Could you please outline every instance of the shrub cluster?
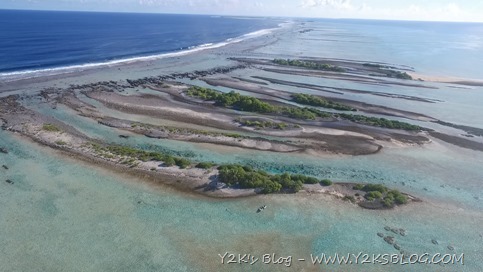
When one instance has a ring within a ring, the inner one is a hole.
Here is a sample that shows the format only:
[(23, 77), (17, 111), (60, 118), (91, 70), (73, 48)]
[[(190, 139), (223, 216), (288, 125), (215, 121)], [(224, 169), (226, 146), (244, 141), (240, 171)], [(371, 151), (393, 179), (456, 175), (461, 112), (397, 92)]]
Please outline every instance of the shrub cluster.
[(232, 133), (216, 132), (204, 130), (195, 129), (183, 128), (164, 126), (158, 126), (147, 124), (135, 122), (131, 123), (131, 128), (136, 129), (142, 129), (149, 130), (154, 128), (155, 129), (166, 132), (174, 134), (197, 134), (201, 135), (217, 137), (218, 136), (222, 136), (234, 138), (244, 138), (246, 137), (242, 135), (237, 133)]
[(408, 73), (390, 69), (391, 68), (395, 68), (393, 67), (387, 66), (379, 64), (369, 63), (364, 63), (363, 66), (374, 68), (377, 68), (380, 72), (384, 73), (387, 77), (391, 78), (395, 78), (408, 80), (412, 80), (413, 78)]
[(180, 157), (176, 157), (158, 152), (150, 152), (129, 147), (125, 146), (115, 145), (102, 146), (97, 144), (91, 144), (95, 151), (103, 155), (109, 156), (109, 153), (119, 156), (123, 156), (128, 157), (146, 162), (147, 161), (161, 161), (167, 166), (172, 166), (176, 165), (182, 169), (189, 167), (192, 163), (188, 160)]
[(316, 109), (310, 108), (286, 107), (272, 105), (266, 102), (264, 102), (254, 97), (242, 95), (233, 91), (227, 93), (223, 93), (212, 89), (194, 86), (187, 91), (187, 95), (200, 98), (204, 100), (214, 101), (216, 106), (229, 107), (242, 111), (262, 113), (277, 113), (285, 115), (291, 118), (309, 120), (313, 120), (318, 117), (326, 118), (333, 116), (329, 113), (323, 112)]
[(382, 204), (387, 207), (392, 207), (395, 205), (399, 205), (407, 203), (408, 200), (406, 196), (396, 190), (389, 190), (386, 186), (379, 184), (368, 184), (364, 185), (358, 184), (353, 187), (352, 189), (365, 191), (366, 193), (364, 196), (367, 200), (372, 201), (377, 200), (381, 200)]
[(61, 129), (54, 125), (49, 123), (45, 123), (47, 124), (43, 124), (42, 129), (42, 130), (50, 132), (60, 132), (61, 130)]
[(195, 167), (197, 168), (204, 169), (209, 169), (215, 166), (216, 164), (209, 162), (202, 162), (198, 163)]
[(385, 118), (370, 117), (361, 115), (357, 115), (342, 113), (337, 114), (340, 118), (348, 120), (353, 122), (362, 124), (366, 125), (379, 127), (391, 129), (401, 129), (411, 131), (419, 131), (423, 129), (419, 126), (407, 123), (394, 120), (390, 120)]
[(324, 63), (321, 63), (310, 61), (294, 60), (288, 59), (274, 59), (273, 62), (280, 65), (291, 66), (306, 68), (318, 70), (320, 70), (338, 72), (345, 72), (345, 69), (342, 68), (337, 66)]
[(280, 107), (280, 113), (294, 119), (310, 120), (314, 120), (318, 117), (325, 118), (333, 117), (331, 113), (323, 112), (313, 108), (304, 107), (306, 108), (290, 107)]
[(328, 100), (322, 98), (314, 95), (306, 94), (293, 94), (291, 97), (294, 102), (301, 104), (320, 107), (328, 108), (343, 111), (355, 111), (357, 110), (353, 108), (349, 106), (348, 106)]
[(404, 72), (402, 72), (394, 70), (383, 70), (387, 77), (394, 78), (402, 79), (407, 80), (411, 80), (413, 79), (408, 73)]
[(241, 125), (251, 127), (262, 128), (266, 128), (283, 130), (289, 126), (286, 123), (282, 122), (262, 121), (257, 121), (259, 120), (254, 121), (237, 119), (236, 121), (240, 123)]
[[(221, 92), (207, 88), (193, 86), (186, 92), (190, 96), (197, 97), (205, 100), (214, 101), (216, 105), (227, 107), (231, 107), (238, 110), (245, 111), (263, 113), (277, 113), (295, 119), (310, 120), (314, 120), (318, 117), (323, 118), (328, 118), (338, 116), (339, 118), (366, 125), (392, 129), (400, 129), (412, 131), (418, 131), (423, 129), (419, 126), (394, 120), (389, 120), (384, 118), (370, 117), (362, 115), (358, 115), (343, 113), (334, 114), (307, 107), (302, 108), (296, 107), (275, 106), (260, 100), (256, 98), (242, 95), (233, 91), (226, 93)], [(301, 100), (308, 101), (307, 103), (319, 103), (318, 100), (306, 95), (298, 96)]]
[(204, 100), (215, 101), (215, 105), (226, 107), (231, 107), (241, 111), (255, 112), (262, 113), (272, 113), (276, 111), (276, 107), (268, 103), (262, 101), (254, 97), (242, 95), (233, 91), (228, 93), (224, 93), (214, 90), (197, 86), (192, 86), (187, 92), (188, 96), (196, 97), (200, 98)]
[(374, 68), (390, 68), (389, 66), (381, 65), (382, 64), (370, 63), (364, 63), (363, 66)]
[(296, 192), (303, 188), (303, 184), (314, 184), (319, 182), (319, 180), (315, 178), (302, 175), (293, 175), (286, 173), (274, 175), (260, 170), (256, 170), (250, 167), (237, 164), (232, 164), (228, 165), (223, 165), (218, 167), (219, 173), (219, 180), (231, 186), (237, 185), (243, 188), (261, 188), (263, 193), (271, 193), (278, 192), (283, 189), (285, 189)]

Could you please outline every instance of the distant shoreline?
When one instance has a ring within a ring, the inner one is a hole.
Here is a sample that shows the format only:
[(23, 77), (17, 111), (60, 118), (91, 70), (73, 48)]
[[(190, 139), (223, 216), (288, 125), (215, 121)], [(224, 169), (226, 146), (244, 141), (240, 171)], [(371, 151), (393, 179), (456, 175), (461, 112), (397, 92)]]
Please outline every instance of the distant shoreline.
[(275, 28), (267, 28), (249, 32), (240, 36), (227, 38), (223, 41), (215, 43), (196, 44), (180, 50), (156, 54), (133, 56), (106, 61), (98, 61), (76, 64), (72, 64), (56, 67), (48, 67), (37, 69), (32, 69), (13, 71), (0, 71), (0, 81), (7, 82), (13, 82), (25, 80), (30, 80), (38, 78), (41, 79), (45, 77), (66, 75), (71, 74), (75, 74), (103, 68), (121, 68), (127, 65), (150, 62), (168, 58), (174, 58), (200, 52), (219, 48), (272, 33), (272, 32), (283, 29), (288, 23), (281, 23)]

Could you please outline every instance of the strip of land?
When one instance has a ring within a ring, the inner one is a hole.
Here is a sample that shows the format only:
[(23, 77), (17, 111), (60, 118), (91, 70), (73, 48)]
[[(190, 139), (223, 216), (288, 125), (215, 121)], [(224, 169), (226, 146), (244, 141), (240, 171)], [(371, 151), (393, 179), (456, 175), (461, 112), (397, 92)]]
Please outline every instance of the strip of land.
[[(188, 159), (158, 152), (137, 149), (126, 146), (114, 145), (90, 138), (78, 131), (73, 127), (53, 118), (23, 107), (18, 101), (20, 96), (8, 96), (0, 100), (0, 115), (3, 129), (18, 133), (39, 143), (62, 151), (83, 160), (116, 168), (138, 175), (143, 175), (184, 190), (190, 190), (210, 196), (217, 197), (234, 197), (249, 196), (261, 193), (274, 193), (278, 192), (291, 193), (302, 190), (330, 194), (360, 205), (365, 208), (386, 209), (420, 200), (409, 195), (377, 185), (371, 185), (343, 184), (333, 185), (331, 180), (319, 180), (315, 178), (301, 175), (291, 175), (287, 173), (276, 175), (271, 174), (242, 165), (224, 165), (218, 166), (211, 162), (193, 162)], [(73, 103), (80, 107), (86, 106), (79, 102)], [(6, 148), (4, 153), (9, 154)]]

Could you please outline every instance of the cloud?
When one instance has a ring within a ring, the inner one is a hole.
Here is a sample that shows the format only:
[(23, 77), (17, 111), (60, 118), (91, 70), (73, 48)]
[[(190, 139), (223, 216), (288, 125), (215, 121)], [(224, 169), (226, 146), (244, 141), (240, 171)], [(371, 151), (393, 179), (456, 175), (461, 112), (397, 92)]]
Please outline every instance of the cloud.
[(353, 7), (351, 0), (303, 0), (301, 4), (301, 7), (306, 8), (316, 8), (323, 7), (337, 9), (346, 9), (344, 10), (352, 9)]
[(240, 4), (240, 0), (183, 0), (139, 0), (138, 3), (143, 6), (150, 6), (173, 7), (201, 7), (205, 8), (206, 7), (223, 8), (239, 6)]

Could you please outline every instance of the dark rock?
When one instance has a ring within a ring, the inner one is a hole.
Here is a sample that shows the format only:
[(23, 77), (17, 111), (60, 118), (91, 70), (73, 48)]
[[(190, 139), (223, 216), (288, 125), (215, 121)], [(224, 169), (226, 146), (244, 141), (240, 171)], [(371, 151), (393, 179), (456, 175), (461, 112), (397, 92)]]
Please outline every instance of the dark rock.
[(387, 231), (390, 231), (392, 229), (390, 227), (386, 226), (383, 228)]
[(439, 243), (437, 240), (433, 239), (432, 238), (431, 242), (436, 245), (440, 244)]
[(124, 138), (125, 139), (129, 138), (129, 136), (125, 135), (119, 135), (120, 138)]
[(7, 149), (2, 147), (1, 149), (0, 147), (0, 153), (7, 154), (9, 153)]
[(384, 234), (379, 232), (378, 234), (377, 232), (377, 236), (382, 237), (380, 238), (384, 237)]
[(401, 228), (399, 230), (399, 234), (402, 236), (406, 236), (406, 230)]
[(453, 251), (454, 249), (454, 247), (450, 245), (447, 246), (448, 250)]
[(7, 179), (6, 182), (10, 184), (14, 184), (15, 183), (11, 180)]
[(396, 250), (400, 250), (401, 249), (400, 245), (396, 244), (393, 245)]
[(395, 228), (392, 228), (390, 229), (391, 231), (392, 232), (396, 234), (400, 234), (399, 229)]
[(2, 167), (6, 170), (10, 169), (5, 165), (2, 165)]
[(392, 245), (393, 243), (394, 245), (395, 240), (393, 236), (386, 236), (384, 239), (384, 241), (388, 242), (387, 243)]

